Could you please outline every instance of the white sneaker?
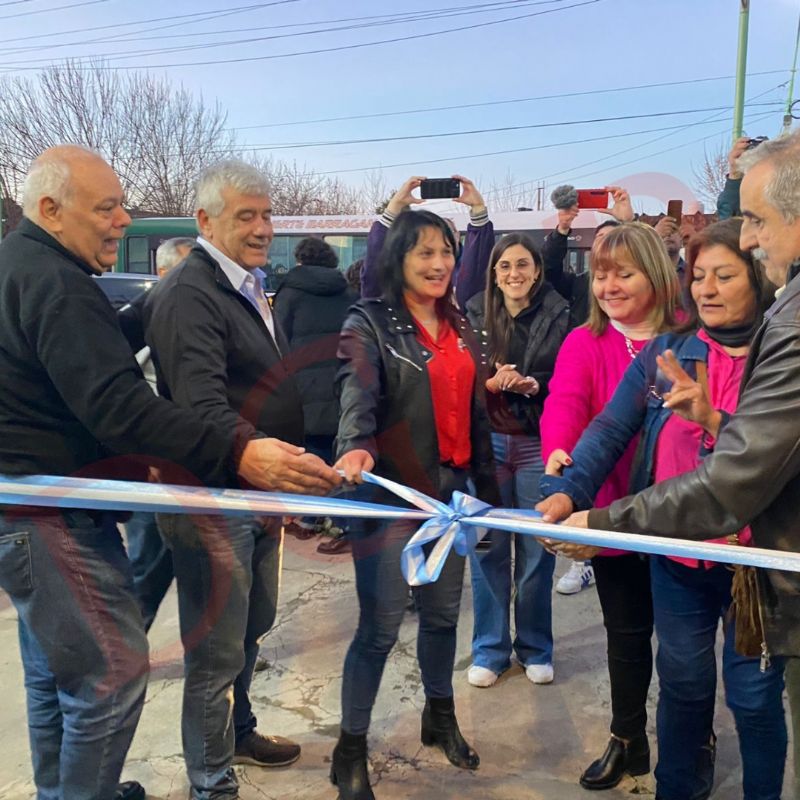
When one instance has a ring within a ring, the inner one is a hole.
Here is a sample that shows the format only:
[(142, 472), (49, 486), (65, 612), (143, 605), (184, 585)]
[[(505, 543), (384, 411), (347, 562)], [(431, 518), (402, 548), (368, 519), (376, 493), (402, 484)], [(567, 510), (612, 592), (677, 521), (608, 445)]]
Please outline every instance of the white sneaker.
[(470, 685), (482, 688), (487, 688), (492, 686), (498, 680), (498, 674), (487, 668), (475, 665), (471, 665), (468, 671), (467, 677)]
[(595, 583), (595, 578), (592, 566), (589, 562), (573, 561), (569, 569), (559, 580), (556, 585), (556, 591), (562, 594), (572, 594), (580, 592), (583, 588), (587, 588)]
[(552, 682), (554, 678), (554, 670), (552, 664), (530, 664), (525, 668), (525, 672), (528, 679), (535, 684), (548, 684)]

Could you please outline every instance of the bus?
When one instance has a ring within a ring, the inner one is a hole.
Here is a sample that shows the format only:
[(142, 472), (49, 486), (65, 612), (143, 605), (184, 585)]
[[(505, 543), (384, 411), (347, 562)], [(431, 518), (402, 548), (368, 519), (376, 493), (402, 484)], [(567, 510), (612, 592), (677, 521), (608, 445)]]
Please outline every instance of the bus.
[[(295, 265), (294, 250), (301, 239), (309, 236), (322, 237), (338, 254), (340, 269), (346, 270), (353, 262), (365, 256), (367, 235), (378, 216), (363, 214), (358, 215), (302, 216), (273, 216), (274, 235), (265, 271), (267, 275), (267, 288), (274, 291), (285, 274)], [(115, 272), (140, 274), (156, 274), (155, 253), (159, 245), (167, 239), (179, 236), (197, 236), (195, 220), (191, 217), (160, 217), (156, 218), (135, 218), (128, 227), (120, 247)], [(542, 246), (545, 237), (556, 225), (556, 212), (517, 211), (491, 214), (496, 236), (513, 231), (523, 231), (530, 234), (538, 246)], [(587, 255), (593, 241), (595, 227), (610, 217), (583, 209), (574, 222), (569, 242), (565, 269), (580, 275), (588, 269)], [(442, 214), (453, 220), (463, 237), (469, 221), (468, 214)]]

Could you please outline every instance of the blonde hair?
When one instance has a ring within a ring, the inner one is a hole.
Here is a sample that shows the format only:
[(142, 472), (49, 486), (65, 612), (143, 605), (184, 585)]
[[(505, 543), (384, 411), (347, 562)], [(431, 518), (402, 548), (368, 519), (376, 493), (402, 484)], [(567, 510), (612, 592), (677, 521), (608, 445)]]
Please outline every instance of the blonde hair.
[[(647, 278), (655, 293), (655, 302), (650, 315), (653, 329), (657, 334), (672, 329), (677, 325), (675, 317), (680, 290), (680, 286), (675, 267), (669, 257), (662, 239), (651, 226), (637, 222), (626, 222), (614, 228), (591, 249), (590, 270), (592, 280), (596, 272), (616, 268), (621, 260), (630, 260)], [(590, 291), (590, 302), (589, 317), (586, 325), (595, 336), (601, 335), (607, 328), (609, 317), (602, 309), (593, 291)]]

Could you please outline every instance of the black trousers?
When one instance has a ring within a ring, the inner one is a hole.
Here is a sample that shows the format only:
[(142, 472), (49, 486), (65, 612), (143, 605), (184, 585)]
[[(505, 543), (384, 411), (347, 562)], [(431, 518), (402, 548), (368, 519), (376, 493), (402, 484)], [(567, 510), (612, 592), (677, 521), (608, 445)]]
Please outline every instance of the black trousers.
[(607, 639), (607, 654), (612, 710), (611, 733), (620, 738), (629, 739), (644, 734), (647, 719), (646, 702), (653, 669), (652, 639), (653, 631), (653, 611), (648, 557), (632, 553), (618, 556), (596, 556), (592, 560)]

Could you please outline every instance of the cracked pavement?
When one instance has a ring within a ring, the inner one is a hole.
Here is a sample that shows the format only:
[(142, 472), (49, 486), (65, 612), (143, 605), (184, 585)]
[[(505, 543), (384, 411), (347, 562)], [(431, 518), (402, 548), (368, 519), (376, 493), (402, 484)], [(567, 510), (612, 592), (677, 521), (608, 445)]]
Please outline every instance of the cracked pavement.
[[(387, 663), (369, 737), (371, 779), (378, 800), (545, 800), (591, 800), (591, 795), (578, 786), (577, 777), (593, 758), (601, 754), (608, 738), (609, 706), (604, 634), (594, 587), (569, 597), (554, 595), (555, 682), (546, 686), (534, 686), (515, 665), (490, 689), (473, 689), (466, 682), (472, 622), (471, 593), (466, 578), (454, 680), (459, 722), (463, 733), (481, 755), (481, 769), (473, 772), (452, 768), (440, 751), (422, 746), (419, 740), (420, 711), (425, 703), (415, 658), (416, 618), (408, 613), (398, 643)], [(241, 800), (335, 800), (337, 793), (328, 780), (331, 751), (338, 735), (341, 674), (344, 655), (355, 628), (358, 613), (350, 555), (324, 557), (315, 552), (317, 540), (287, 540), (278, 619), (260, 648), (270, 667), (254, 676), (251, 695), (261, 731), (289, 736), (304, 747), (300, 760), (286, 769), (238, 768)], [(182, 685), (182, 652), (179, 639), (176, 598), (173, 586), (150, 633), (152, 672), (147, 701), (123, 777), (143, 782), (152, 800), (186, 800), (189, 792), (181, 752), (179, 721)], [(0, 714), (0, 799), (34, 800), (26, 731), (24, 699), (14, 609), (0, 594), (0, 674), (5, 695)], [(711, 800), (741, 798), (738, 740), (719, 688), (715, 728), (718, 734), (717, 777)], [(603, 800), (653, 796), (650, 777), (603, 792)], [(656, 681), (651, 688), (649, 730), (655, 755), (654, 726)], [(568, 565), (559, 559), (557, 577)]]

